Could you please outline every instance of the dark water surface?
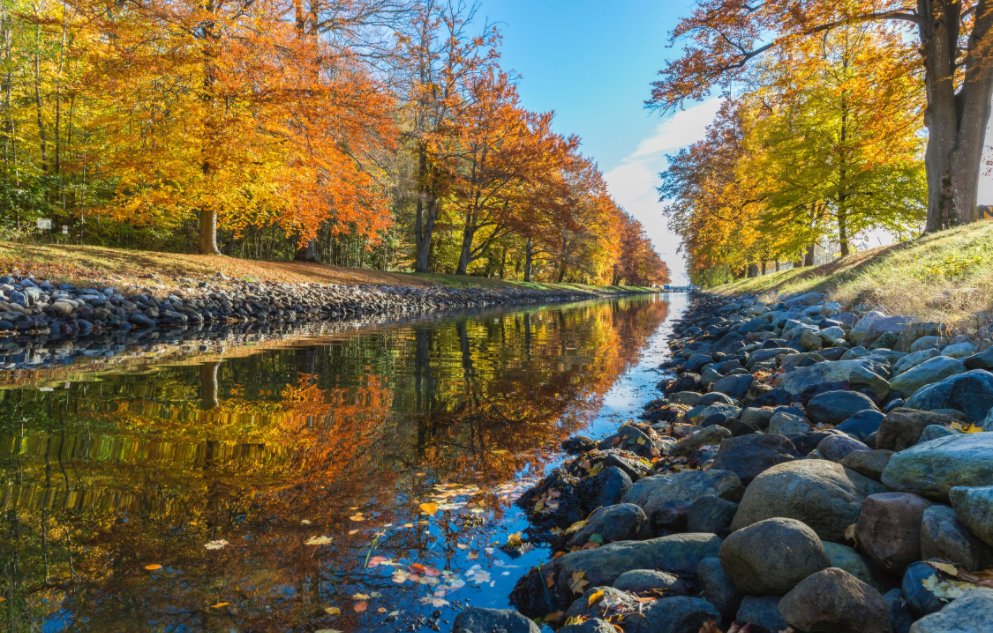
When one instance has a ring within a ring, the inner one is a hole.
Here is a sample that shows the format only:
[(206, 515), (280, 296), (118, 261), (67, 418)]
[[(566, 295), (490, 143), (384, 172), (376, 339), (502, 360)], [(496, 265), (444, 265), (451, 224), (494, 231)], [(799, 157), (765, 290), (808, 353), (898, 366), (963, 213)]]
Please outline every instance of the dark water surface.
[(657, 296), (497, 313), (287, 341), (284, 346), (229, 349), (224, 353), (89, 375), (77, 372), (57, 383), (44, 372), (0, 374), (0, 556), (0, 631), (66, 631), (450, 631), (453, 615), (464, 605), (504, 607), (516, 578), (549, 555), (541, 548), (509, 553), (501, 548), (528, 524), (512, 500), (560, 458), (558, 443), (574, 432), (603, 436), (652, 397), (668, 334), (667, 320), (683, 309), (682, 299)]

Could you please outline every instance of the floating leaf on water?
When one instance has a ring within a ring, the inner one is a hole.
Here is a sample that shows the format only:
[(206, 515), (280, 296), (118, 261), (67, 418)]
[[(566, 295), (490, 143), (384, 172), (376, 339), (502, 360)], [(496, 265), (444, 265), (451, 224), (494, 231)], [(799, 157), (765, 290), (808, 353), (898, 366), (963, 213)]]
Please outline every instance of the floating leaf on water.
[(367, 594), (361, 593), (356, 593), (351, 596), (353, 600), (361, 601), (365, 601), (370, 599), (371, 596)]
[(349, 520), (353, 521), (354, 522), (362, 522), (367, 520), (365, 516), (361, 513), (356, 513), (356, 514), (349, 516)]
[(437, 608), (449, 605), (449, 601), (435, 596), (425, 596), (418, 601), (422, 604), (430, 605)]
[(508, 535), (506, 545), (512, 548), (516, 548), (520, 547), (523, 543), (521, 531)]
[(343, 633), (343, 631), (336, 629), (321, 629), (314, 631), (314, 633)]
[(364, 601), (360, 601), (353, 604), (353, 611), (357, 613), (361, 613), (365, 612), (368, 608), (368, 602)]
[(329, 536), (324, 535), (320, 536), (312, 537), (305, 542), (306, 545), (315, 546), (319, 546), (328, 545), (333, 542), (333, 538)]
[(426, 502), (419, 504), (419, 510), (424, 514), (431, 516), (438, 512), (439, 508), (439, 504), (434, 502)]
[(208, 542), (204, 545), (205, 549), (210, 550), (220, 550), (229, 545), (229, 542), (223, 539), (219, 539)]
[(341, 609), (338, 607), (327, 607), (323, 610), (329, 615), (331, 615), (336, 616), (341, 614)]
[(147, 571), (156, 571), (162, 569), (162, 565), (153, 563), (151, 564), (146, 564), (143, 568)]
[(230, 605), (230, 604), (231, 603), (222, 601), (223, 602), (218, 602), (210, 606), (210, 608), (214, 609), (218, 609), (226, 607)]

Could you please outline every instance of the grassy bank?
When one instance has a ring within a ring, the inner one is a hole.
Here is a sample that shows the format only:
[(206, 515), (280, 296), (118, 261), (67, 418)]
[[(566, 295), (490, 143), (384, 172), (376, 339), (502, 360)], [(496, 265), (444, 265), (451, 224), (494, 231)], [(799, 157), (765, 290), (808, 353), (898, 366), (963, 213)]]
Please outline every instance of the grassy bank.
[(223, 285), (223, 280), (353, 285), (360, 284), (382, 284), (419, 287), (435, 285), (460, 288), (483, 287), (492, 289), (522, 287), (552, 292), (564, 290), (583, 290), (607, 294), (635, 291), (647, 291), (651, 289), (630, 286), (601, 288), (579, 284), (540, 283), (438, 274), (395, 273), (361, 269), (336, 267), (313, 263), (256, 261), (222, 256), (210, 256), (73, 245), (40, 245), (0, 242), (0, 273), (33, 274), (40, 278), (69, 282), (79, 285), (114, 286), (120, 288), (148, 287), (164, 291), (189, 285), (190, 281), (205, 281)]
[(952, 229), (909, 242), (868, 250), (818, 267), (795, 269), (720, 286), (714, 291), (724, 294), (755, 293), (769, 298), (810, 291), (826, 291), (834, 299), (849, 307), (880, 308), (890, 313), (908, 314), (924, 319), (942, 321), (959, 330), (988, 332), (993, 314), (993, 221)]

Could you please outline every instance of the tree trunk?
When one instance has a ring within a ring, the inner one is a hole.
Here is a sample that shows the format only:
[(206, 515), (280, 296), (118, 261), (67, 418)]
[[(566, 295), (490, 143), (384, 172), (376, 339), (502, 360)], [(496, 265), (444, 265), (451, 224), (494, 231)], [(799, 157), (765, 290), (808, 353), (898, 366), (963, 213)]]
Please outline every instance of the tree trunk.
[(422, 142), (418, 149), (418, 193), (416, 205), (415, 226), (415, 271), (425, 273), (430, 271), (430, 254), (433, 231), (437, 215), (437, 202), (429, 182), (429, 172), (427, 156), (427, 149)]
[(924, 57), (927, 100), (925, 123), (928, 129), (928, 140), (925, 158), (928, 186), (928, 215), (926, 231), (931, 232), (978, 220), (977, 203), (979, 178), (982, 167), (982, 151), (993, 98), (993, 64), (983, 57), (989, 54), (983, 50), (993, 28), (993, 8), (984, 0), (978, 1), (974, 12), (975, 20), (970, 39), (961, 88), (955, 92), (956, 54), (960, 31), (962, 3), (951, 0), (918, 0), (918, 13), (926, 18), (920, 21), (919, 32)]
[(843, 258), (850, 254), (849, 236), (847, 220), (847, 211), (843, 208), (844, 202), (842, 199), (839, 203), (838, 217), (837, 215), (840, 254)]
[(221, 254), (217, 244), (216, 236), (217, 220), (217, 212), (212, 209), (201, 209), (199, 216), (199, 234), (198, 249), (201, 254), (212, 255), (219, 255)]
[(312, 262), (316, 263), (320, 261), (318, 249), (318, 243), (316, 239), (312, 239), (307, 241), (303, 247), (298, 249), (295, 255), (295, 261)]
[(814, 265), (815, 261), (815, 254), (816, 244), (812, 243), (807, 247), (805, 252), (802, 265), (805, 267), (810, 267)]
[(467, 218), (463, 231), (462, 243), (461, 247), (460, 254), (455, 273), (458, 275), (467, 275), (468, 266), (471, 262), (472, 254), (472, 245), (475, 231), (471, 224), (471, 220)]
[(525, 258), (523, 276), (523, 280), (526, 282), (530, 282), (532, 276), (534, 247), (533, 238), (529, 237), (528, 236), (525, 248)]

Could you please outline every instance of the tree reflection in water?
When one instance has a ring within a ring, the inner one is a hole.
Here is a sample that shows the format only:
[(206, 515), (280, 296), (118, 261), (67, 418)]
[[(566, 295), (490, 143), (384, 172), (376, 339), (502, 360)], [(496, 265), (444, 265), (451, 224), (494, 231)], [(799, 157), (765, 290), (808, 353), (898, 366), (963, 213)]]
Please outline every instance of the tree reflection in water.
[(292, 349), (266, 351), (198, 366), (168, 366), (136, 374), (111, 375), (50, 390), (25, 387), (0, 392), (0, 566), (0, 616), (9, 631), (308, 631), (325, 628), (353, 631), (416, 629), (468, 602), (502, 607), (514, 579), (542, 555), (536, 551), (514, 560), (492, 545), (526, 524), (510, 502), (528, 477), (544, 470), (562, 439), (587, 424), (608, 388), (638, 355), (668, 313), (665, 301), (642, 298), (403, 326)]

